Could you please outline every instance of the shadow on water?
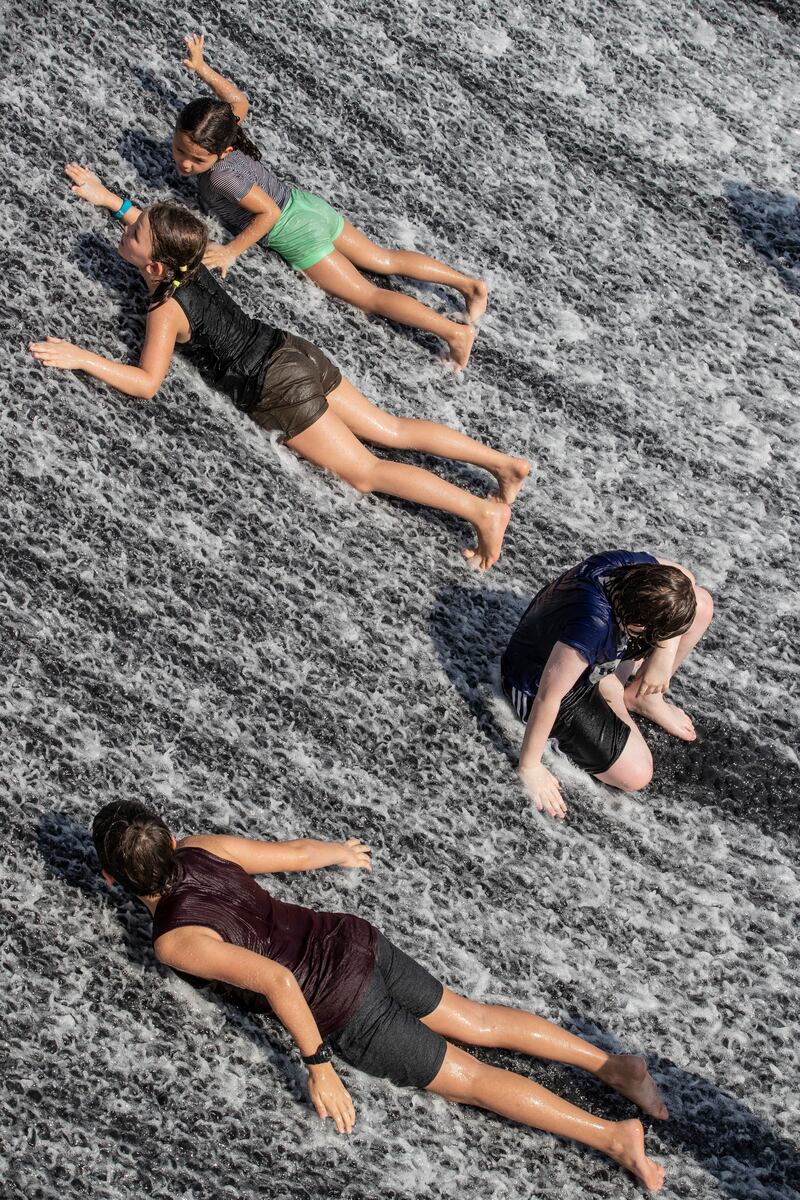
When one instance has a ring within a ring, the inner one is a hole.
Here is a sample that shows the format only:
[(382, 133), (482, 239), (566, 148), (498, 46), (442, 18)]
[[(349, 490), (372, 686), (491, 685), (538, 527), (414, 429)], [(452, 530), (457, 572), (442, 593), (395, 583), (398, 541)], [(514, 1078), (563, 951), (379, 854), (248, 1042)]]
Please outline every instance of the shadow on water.
[(144, 182), (153, 187), (173, 191), (176, 184), (182, 180), (177, 172), (172, 156), (170, 139), (158, 140), (152, 138), (140, 129), (130, 128), (123, 131), (118, 140), (117, 148), (121, 157), (133, 165)]
[[(665, 1150), (688, 1155), (715, 1177), (728, 1200), (752, 1200), (759, 1195), (774, 1200), (797, 1200), (791, 1182), (800, 1179), (800, 1153), (791, 1143), (773, 1133), (767, 1124), (739, 1101), (696, 1073), (686, 1071), (666, 1059), (651, 1058), (649, 1065), (657, 1079), (671, 1114), (668, 1122), (649, 1121), (648, 1150), (656, 1157)], [(117, 890), (109, 891), (103, 881), (89, 831), (63, 814), (54, 812), (42, 816), (37, 833), (38, 848), (51, 874), (95, 901), (109, 903), (119, 923), (129, 961), (167, 973), (155, 962), (150, 944), (150, 919), (140, 904)], [(631, 1105), (592, 1078), (575, 1070), (501, 1051), (483, 1051), (480, 1056), (508, 1068), (521, 1070), (568, 1100), (609, 1119), (624, 1119), (633, 1115)], [(299, 1103), (305, 1103), (304, 1072), (268, 1038), (252, 1012), (230, 997), (210, 994), (207, 998), (221, 1004), (228, 1019), (237, 1030), (255, 1044), (284, 1077), (286, 1085)], [(570, 1024), (573, 1031), (614, 1052), (623, 1050), (591, 1020), (577, 1013)], [(484, 1113), (483, 1120), (503, 1120)]]
[[(656, 780), (690, 797), (693, 803), (718, 810), (736, 821), (746, 820), (796, 839), (800, 833), (800, 768), (770, 748), (772, 743), (792, 744), (790, 724), (775, 716), (770, 729), (744, 730), (712, 715), (697, 718), (698, 741), (684, 744), (644, 721), (639, 725), (654, 753)], [(472, 715), (479, 733), (513, 764), (517, 765), (522, 729), (513, 741), (498, 720), (489, 701), (498, 695), (499, 658), (532, 597), (520, 597), (512, 593), (453, 586), (440, 592), (431, 619), (431, 637), (444, 669)], [(681, 694), (678, 675), (676, 693)], [(509, 708), (509, 721), (516, 723)], [(702, 657), (702, 643), (696, 653)]]
[[(109, 890), (100, 873), (100, 866), (89, 830), (61, 812), (51, 812), (41, 816), (37, 830), (37, 841), (40, 854), (51, 874), (95, 901), (110, 908), (119, 924), (125, 952), (129, 961), (137, 966), (151, 968), (166, 977), (171, 973), (158, 963), (152, 949), (150, 916), (142, 904), (118, 887)], [(220, 1006), (231, 1025), (258, 1048), (268, 1062), (280, 1072), (295, 1099), (305, 1105), (305, 1071), (268, 1036), (261, 1018), (266, 1010), (266, 1004), (251, 993), (236, 994), (222, 985), (211, 985), (198, 988), (205, 999)]]
[(80, 234), (75, 243), (75, 261), (83, 274), (102, 286), (119, 304), (118, 332), (127, 349), (134, 355), (140, 354), (144, 339), (148, 300), (146, 289), (137, 271), (121, 259), (114, 243), (92, 232)]
[(759, 191), (739, 181), (726, 183), (725, 192), (729, 209), (743, 236), (778, 275), (786, 288), (795, 293), (800, 293), (800, 197), (771, 191)]
[[(133, 64), (130, 68), (131, 73), (138, 79), (143, 89), (159, 99), (171, 110), (176, 114), (188, 101), (186, 95), (179, 95), (163, 77), (157, 75), (148, 68)], [(172, 121), (173, 112), (166, 112), (165, 117), (165, 126)]]
[[(688, 1157), (717, 1181), (721, 1194), (731, 1200), (800, 1200), (795, 1186), (800, 1179), (800, 1149), (773, 1131), (765, 1120), (751, 1111), (744, 1103), (695, 1072), (689, 1071), (668, 1060), (649, 1054), (648, 1065), (657, 1082), (670, 1114), (666, 1123), (645, 1117), (647, 1152), (658, 1161), (665, 1153)], [(633, 1105), (591, 1077), (575, 1070), (535, 1060), (529, 1068), (522, 1057), (506, 1055), (496, 1064), (520, 1070), (565, 1099), (608, 1120), (625, 1120), (638, 1114)], [(568, 1025), (571, 1031), (614, 1053), (623, 1053), (626, 1049), (578, 1014)]]

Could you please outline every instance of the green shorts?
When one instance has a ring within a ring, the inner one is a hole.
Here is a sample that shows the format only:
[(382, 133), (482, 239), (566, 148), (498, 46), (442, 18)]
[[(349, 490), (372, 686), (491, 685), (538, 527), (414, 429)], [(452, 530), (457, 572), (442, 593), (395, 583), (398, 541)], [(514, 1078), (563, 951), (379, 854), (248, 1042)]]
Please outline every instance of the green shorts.
[(334, 242), (340, 235), (344, 226), (344, 218), (339, 214), (323, 199), (313, 194), (295, 188), (275, 225), (270, 230), (267, 241), (269, 248), (276, 251), (296, 270), (304, 270), (314, 265), (334, 250)]

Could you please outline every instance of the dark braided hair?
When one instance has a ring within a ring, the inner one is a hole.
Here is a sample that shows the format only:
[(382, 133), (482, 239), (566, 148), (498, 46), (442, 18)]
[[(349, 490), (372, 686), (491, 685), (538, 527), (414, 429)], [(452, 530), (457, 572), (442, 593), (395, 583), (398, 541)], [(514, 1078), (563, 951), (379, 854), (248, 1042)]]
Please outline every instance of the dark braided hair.
[(626, 628), (635, 625), (644, 626), (643, 632), (634, 636), (638, 647), (652, 646), (687, 632), (694, 620), (696, 612), (696, 598), (693, 584), (687, 575), (676, 567), (659, 564), (637, 564), (619, 568), (610, 573), (606, 586), (618, 624)]
[(151, 309), (161, 305), (174, 294), (177, 288), (189, 280), (201, 266), (208, 239), (208, 233), (204, 222), (182, 207), (171, 204), (156, 204), (147, 210), (153, 249), (153, 260), (162, 263), (166, 269), (166, 278), (155, 288), (150, 305)]
[(95, 816), (92, 829), (93, 841), (102, 866), (128, 892), (138, 896), (162, 895), (169, 891), (174, 881), (176, 867), (171, 835), (163, 820), (153, 811), (137, 801), (114, 801), (104, 806)]
[(243, 131), (240, 123), (231, 105), (225, 101), (208, 97), (193, 100), (180, 111), (175, 130), (185, 133), (194, 143), (210, 153), (220, 156), (229, 146), (256, 160), (261, 161), (261, 153)]

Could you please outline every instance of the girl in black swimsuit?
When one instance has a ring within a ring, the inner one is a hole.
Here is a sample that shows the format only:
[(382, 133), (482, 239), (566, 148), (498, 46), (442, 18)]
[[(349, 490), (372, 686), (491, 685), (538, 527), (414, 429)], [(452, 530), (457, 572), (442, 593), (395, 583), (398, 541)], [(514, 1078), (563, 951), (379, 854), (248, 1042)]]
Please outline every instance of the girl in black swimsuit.
[(213, 979), (254, 994), (285, 1026), (309, 1070), (309, 1093), (320, 1118), (331, 1116), (340, 1132), (352, 1131), (356, 1109), (331, 1060), (334, 1055), (360, 1070), (403, 1086), (423, 1088), (455, 1102), (485, 1108), (511, 1119), (596, 1148), (636, 1174), (651, 1191), (661, 1189), (664, 1169), (645, 1156), (643, 1127), (638, 1120), (606, 1121), (574, 1106), (523, 1076), (482, 1063), (452, 1042), (503, 1048), (583, 1068), (610, 1085), (656, 1119), (666, 1119), (667, 1111), (641, 1057), (611, 1055), (541, 1018), (517, 1009), (469, 1000), (448, 989), (365, 920), (351, 914), (319, 912), (276, 900), (250, 876), (325, 867), (370, 868), (370, 849), (355, 838), (343, 843), (300, 841), (270, 843), (235, 837), (200, 835), (176, 841), (159, 816), (134, 801), (113, 801), (94, 817), (93, 836), (107, 884), (117, 882), (146, 905), (153, 918), (153, 943), (156, 957), (197, 984)]
[[(107, 208), (125, 224), (119, 254), (140, 271), (152, 296), (139, 366), (122, 365), (55, 337), (31, 345), (32, 354), (46, 367), (83, 370), (128, 395), (151, 399), (163, 382), (176, 346), (185, 350), (211, 384), (230, 395), (235, 404), (266, 429), (282, 431), (289, 447), (311, 462), (329, 469), (361, 492), (383, 492), (458, 515), (474, 526), (478, 546), (463, 553), (484, 571), (498, 559), (512, 503), (529, 471), (529, 463), (488, 448), (460, 433), (434, 422), (393, 418), (370, 403), (314, 345), (246, 316), (201, 264), (208, 243), (205, 224), (177, 205), (157, 205), (145, 212), (107, 190), (95, 175), (75, 163), (66, 168), (76, 194), (96, 206)], [(476, 465), (489, 471), (497, 482), (497, 494), (481, 499), (421, 468), (376, 457), (363, 445), (361, 439), (383, 447), (411, 449)]]

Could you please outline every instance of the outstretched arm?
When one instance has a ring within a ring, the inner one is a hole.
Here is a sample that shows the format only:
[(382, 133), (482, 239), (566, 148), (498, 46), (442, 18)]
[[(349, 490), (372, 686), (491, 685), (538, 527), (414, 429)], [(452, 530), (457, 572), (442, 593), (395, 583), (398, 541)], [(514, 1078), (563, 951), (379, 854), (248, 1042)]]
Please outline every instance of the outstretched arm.
[[(125, 199), (106, 188), (97, 175), (74, 161), (64, 166), (65, 173), (72, 181), (71, 192), (96, 207), (106, 208), (113, 213), (118, 212)], [(130, 206), (120, 220), (127, 225), (133, 224), (142, 212), (137, 206)]]
[(34, 357), (45, 367), (72, 370), (82, 370), (125, 394), (139, 398), (151, 399), (155, 395), (165, 378), (174, 349), (178, 328), (183, 315), (177, 303), (169, 301), (148, 314), (145, 341), (138, 366), (127, 365), (104, 357), (56, 337), (48, 337), (46, 341), (30, 344), (29, 348)]
[[(224, 942), (215, 931), (198, 926), (184, 926), (162, 935), (155, 942), (155, 952), (158, 960), (176, 969), (208, 980), (218, 981), (264, 995), (272, 1010), (294, 1040), (302, 1056), (314, 1055), (322, 1040), (315, 1019), (292, 972), (273, 960), (244, 948)], [(352, 1100), (331, 1063), (308, 1067), (311, 1099), (321, 1119), (331, 1115), (339, 1132), (350, 1132), (355, 1122), (355, 1112)]]
[(221, 858), (235, 862), (250, 874), (263, 874), (279, 872), (305, 871), (335, 865), (347, 868), (371, 869), (370, 848), (358, 839), (352, 838), (344, 842), (329, 842), (311, 839), (304, 839), (281, 842), (268, 842), (223, 835), (196, 835), (184, 839), (179, 843), (179, 847), (194, 847), (206, 850)]
[(196, 73), (214, 92), (218, 98), (230, 104), (241, 124), (249, 109), (248, 97), (231, 82), (210, 67), (204, 60), (204, 35), (191, 34), (183, 37), (188, 49), (188, 57), (183, 60), (183, 64), (190, 70)]

